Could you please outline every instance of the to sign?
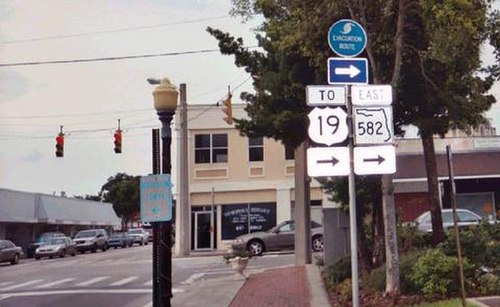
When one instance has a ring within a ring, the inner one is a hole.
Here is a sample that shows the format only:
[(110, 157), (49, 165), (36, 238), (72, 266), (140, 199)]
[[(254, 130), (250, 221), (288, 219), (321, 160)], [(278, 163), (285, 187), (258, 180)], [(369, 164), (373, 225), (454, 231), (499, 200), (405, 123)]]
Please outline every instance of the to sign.
[(307, 169), (309, 177), (336, 176), (344, 176), (350, 174), (349, 151), (348, 147), (316, 147), (307, 149)]
[(314, 106), (342, 105), (346, 105), (346, 90), (345, 86), (326, 86), (308, 85), (306, 88), (306, 99), (307, 105)]
[(365, 31), (361, 25), (355, 21), (347, 19), (343, 19), (334, 23), (329, 30), (328, 37), (328, 42), (332, 50), (340, 56), (349, 57), (354, 57), (360, 54), (365, 49), (367, 41), (367, 36)]
[(347, 113), (339, 107), (334, 108), (314, 108), (308, 115), (310, 121), (308, 131), (309, 136), (315, 143), (325, 144), (329, 146), (333, 144), (342, 142), (348, 137)]
[(354, 122), (355, 144), (387, 144), (393, 142), (392, 110), (392, 107), (353, 107)]
[(163, 174), (159, 175), (154, 175), (142, 176), (140, 179), (140, 200), (141, 218), (142, 222), (149, 222), (170, 221), (172, 217), (172, 195), (171, 190), (172, 186), (170, 174)]
[(353, 105), (365, 106), (368, 105), (391, 105), (392, 101), (392, 89), (391, 85), (358, 85), (351, 87), (351, 96)]
[(396, 160), (395, 147), (391, 145), (384, 145), (382, 146), (354, 147), (354, 172), (358, 175), (387, 174), (391, 174), (396, 172)]

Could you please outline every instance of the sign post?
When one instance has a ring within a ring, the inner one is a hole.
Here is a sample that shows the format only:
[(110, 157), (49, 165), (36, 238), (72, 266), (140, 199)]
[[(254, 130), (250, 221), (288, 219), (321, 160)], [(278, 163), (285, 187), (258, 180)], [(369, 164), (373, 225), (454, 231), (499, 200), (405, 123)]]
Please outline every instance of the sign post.
[(396, 162), (392, 109), (392, 87), (388, 85), (369, 85), (368, 62), (367, 58), (354, 58), (364, 51), (367, 41), (366, 32), (360, 24), (353, 20), (343, 19), (333, 24), (328, 33), (328, 42), (330, 47), (339, 57), (328, 58), (327, 81), (332, 86), (308, 85), (306, 89), (307, 105), (315, 107), (309, 114), (309, 123), (308, 133), (311, 141), (329, 146), (348, 140), (348, 147), (315, 147), (307, 149), (307, 174), (312, 177), (329, 176), (348, 176), (349, 195), (350, 232), (352, 290), (352, 306), (359, 307), (358, 256), (357, 239), (355, 175), (393, 174), (396, 170)]

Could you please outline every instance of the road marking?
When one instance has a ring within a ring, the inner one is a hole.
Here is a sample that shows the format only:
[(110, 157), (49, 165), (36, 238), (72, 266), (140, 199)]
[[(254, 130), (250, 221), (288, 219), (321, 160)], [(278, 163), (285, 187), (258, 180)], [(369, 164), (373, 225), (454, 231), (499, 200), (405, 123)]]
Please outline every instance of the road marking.
[(91, 279), (84, 282), (82, 282), (75, 285), (77, 286), (86, 286), (99, 282), (103, 280), (108, 279), (111, 277), (109, 276), (102, 276), (100, 277), (96, 277)]
[(143, 286), (152, 286), (153, 285), (153, 281), (151, 280), (145, 282), (144, 281)]
[(0, 287), (6, 286), (13, 283), (14, 282), (9, 281), (7, 282), (0, 282)]
[(0, 291), (7, 291), (15, 289), (20, 288), (34, 284), (44, 281), (40, 279), (37, 280), (33, 280), (23, 283), (10, 286), (6, 287), (0, 288)]
[(130, 276), (132, 277), (125, 278), (110, 284), (110, 286), (120, 286), (128, 283), (138, 278), (137, 276)]
[(53, 287), (53, 286), (68, 282), (72, 281), (76, 278), (68, 278), (60, 280), (45, 284), (35, 287), (40, 289)]
[(192, 275), (189, 278), (182, 282), (180, 283), (185, 284), (191, 284), (198, 279), (202, 278), (205, 274), (206, 273), (196, 273)]

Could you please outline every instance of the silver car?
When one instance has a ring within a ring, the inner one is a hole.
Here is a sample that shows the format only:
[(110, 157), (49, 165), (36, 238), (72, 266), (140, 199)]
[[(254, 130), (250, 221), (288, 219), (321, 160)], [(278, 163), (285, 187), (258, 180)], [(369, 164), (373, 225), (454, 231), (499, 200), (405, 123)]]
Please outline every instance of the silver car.
[[(245, 249), (250, 251), (254, 255), (260, 255), (266, 251), (294, 249), (295, 233), (295, 226), (294, 221), (288, 220), (264, 232), (256, 232), (239, 236), (233, 240), (231, 247), (238, 250)], [(318, 252), (323, 251), (323, 226), (314, 221), (311, 221), (311, 227), (312, 249)]]
[(60, 257), (64, 257), (68, 255), (76, 256), (77, 252), (77, 248), (75, 243), (70, 238), (66, 237), (56, 237), (49, 240), (43, 245), (39, 247), (35, 250), (35, 259), (39, 260), (43, 257), (47, 257), (52, 258), (56, 256)]
[[(478, 225), (482, 220), (481, 216), (469, 210), (465, 209), (457, 209), (457, 223), (459, 227), (464, 227), (472, 225)], [(432, 228), (431, 217), (430, 211), (426, 211), (416, 218), (413, 224), (415, 225), (419, 231), (428, 232), (432, 232)], [(442, 214), (443, 226), (444, 230), (454, 227), (453, 214), (452, 209), (441, 209)]]

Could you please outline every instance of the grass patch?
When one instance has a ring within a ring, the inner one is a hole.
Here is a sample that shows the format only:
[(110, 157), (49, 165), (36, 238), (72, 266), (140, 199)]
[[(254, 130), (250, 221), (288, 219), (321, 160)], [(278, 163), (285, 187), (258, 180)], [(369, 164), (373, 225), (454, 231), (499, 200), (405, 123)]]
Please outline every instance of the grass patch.
[[(430, 303), (426, 303), (417, 305), (413, 305), (413, 307), (453, 307), (462, 306), (462, 302), (459, 298), (457, 299), (449, 299), (447, 300)], [(467, 302), (466, 306), (469, 307), (477, 307), (479, 306), (475, 304), (468, 301)]]

